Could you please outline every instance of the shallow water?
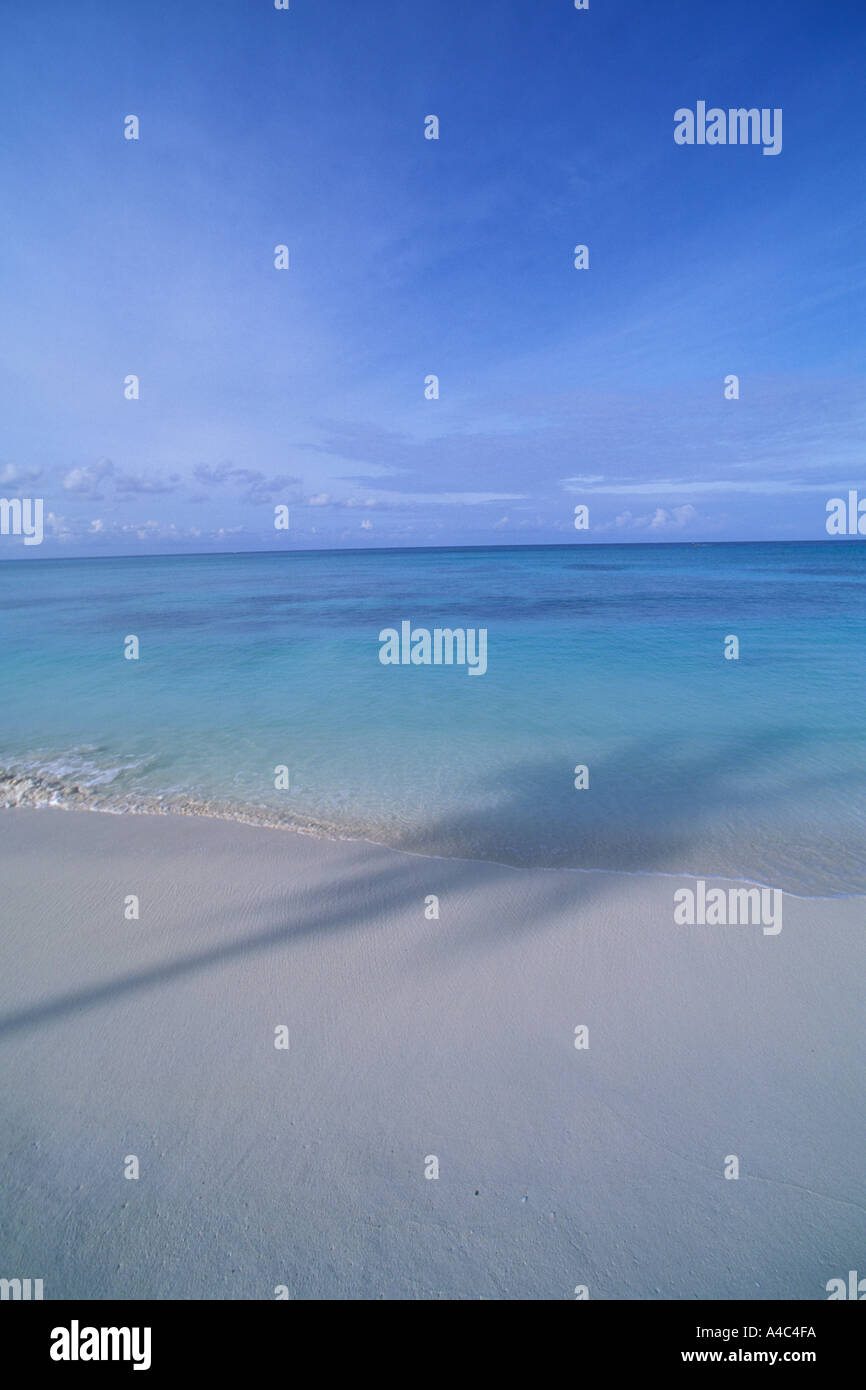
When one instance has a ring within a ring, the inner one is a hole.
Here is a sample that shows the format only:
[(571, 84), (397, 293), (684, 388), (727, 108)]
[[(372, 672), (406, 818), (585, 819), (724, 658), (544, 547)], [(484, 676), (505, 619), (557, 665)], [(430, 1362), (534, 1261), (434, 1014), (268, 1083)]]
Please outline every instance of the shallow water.
[[(866, 659), (866, 571), (860, 543), (558, 547), (14, 561), (0, 564), (1, 801), (84, 805), (113, 810), (186, 810), (367, 838), (420, 852), (509, 863), (744, 877), (810, 895), (866, 892)], [(415, 627), (487, 628), (488, 670), (471, 678), (465, 666), (382, 666), (378, 633), (405, 620)], [(127, 634), (140, 638), (140, 660), (122, 657)], [(739, 637), (740, 660), (724, 660), (724, 638)], [(573, 788), (577, 764), (589, 766), (589, 789)], [(275, 790), (274, 769), (289, 768), (289, 790)]]

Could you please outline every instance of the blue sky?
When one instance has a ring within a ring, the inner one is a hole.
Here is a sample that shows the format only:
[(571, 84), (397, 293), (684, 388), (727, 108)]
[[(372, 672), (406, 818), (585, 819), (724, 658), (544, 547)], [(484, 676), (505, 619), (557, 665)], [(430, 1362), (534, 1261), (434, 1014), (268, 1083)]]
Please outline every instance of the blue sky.
[[(0, 65), (0, 303), (0, 496), (43, 496), (49, 520), (41, 548), (0, 537), (0, 557), (302, 547), (823, 538), (826, 499), (863, 486), (864, 211), (862, 78), (866, 17), (862, 3), (594, 0), (581, 12), (568, 0), (293, 0), (287, 13), (265, 0), (140, 0), (131, 4), (46, 2), (6, 13)], [(674, 110), (697, 104), (783, 109), (783, 152), (773, 158), (756, 147), (675, 145)], [(290, 506), (289, 534), (273, 532), (274, 504)], [(574, 532), (575, 504), (590, 506), (590, 531)], [(590, 246), (590, 270), (573, 269), (575, 244)], [(274, 270), (275, 245), (289, 245), (291, 269)], [(724, 377), (739, 375), (740, 400), (724, 400)], [(126, 115), (140, 117), (140, 140), (122, 138)], [(424, 117), (439, 116), (440, 140), (424, 140)], [(140, 400), (124, 400), (124, 378), (139, 376)], [(424, 399), (427, 375), (440, 377), (440, 399)]]

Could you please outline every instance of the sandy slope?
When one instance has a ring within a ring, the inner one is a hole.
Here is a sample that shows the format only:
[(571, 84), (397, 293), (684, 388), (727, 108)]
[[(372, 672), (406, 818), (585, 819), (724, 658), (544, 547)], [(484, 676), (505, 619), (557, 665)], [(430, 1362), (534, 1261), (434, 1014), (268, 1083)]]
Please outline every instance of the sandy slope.
[[(0, 811), (0, 1073), (0, 1275), (45, 1278), (45, 1297), (271, 1298), (280, 1283), (296, 1298), (570, 1298), (579, 1283), (595, 1298), (825, 1298), (826, 1280), (866, 1266), (862, 992), (866, 954), (863, 900), (784, 900), (783, 932), (766, 937), (758, 927), (675, 927), (673, 889), (691, 880), (530, 870), (439, 860), (214, 821), (23, 809)], [(141, 920), (123, 920), (125, 895), (140, 896)], [(574, 1025), (589, 1025), (589, 1051), (574, 1049)], [(722, 1177), (727, 1154), (739, 1155), (740, 1181)], [(273, 1048), (276, 1025), (290, 1027), (289, 1052)], [(440, 896), (440, 920), (425, 919), (425, 895)], [(139, 1156), (140, 1180), (123, 1178), (127, 1154)], [(439, 1157), (439, 1181), (424, 1179), (425, 1156)]]

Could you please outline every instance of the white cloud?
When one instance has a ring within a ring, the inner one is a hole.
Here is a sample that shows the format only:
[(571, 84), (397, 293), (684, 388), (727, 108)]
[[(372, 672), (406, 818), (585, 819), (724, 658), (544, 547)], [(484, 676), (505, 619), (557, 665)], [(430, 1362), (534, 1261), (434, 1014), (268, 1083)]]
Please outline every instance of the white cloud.
[(30, 470), (22, 471), (12, 464), (5, 464), (0, 469), (0, 486), (10, 492), (20, 491), (26, 486), (37, 481), (41, 476), (41, 470)]
[(605, 523), (593, 529), (600, 531), (613, 529), (646, 530), (653, 532), (666, 531), (678, 531), (686, 529), (701, 519), (695, 508), (690, 503), (669, 510), (659, 507), (654, 512), (644, 515), (636, 516), (629, 510), (618, 515), (612, 523)]
[(729, 494), (772, 495), (817, 492), (826, 492), (827, 488), (845, 487), (849, 484), (829, 483), (803, 483), (790, 480), (768, 480), (760, 481), (730, 480), (660, 479), (647, 482), (641, 481), (601, 485), (583, 480), (578, 477), (561, 479), (561, 485), (571, 494), (592, 493), (613, 496), (646, 496), (663, 495), (686, 496), (704, 494)]
[(73, 493), (89, 495), (95, 497), (99, 495), (97, 491), (99, 485), (103, 479), (112, 475), (114, 470), (113, 465), (109, 459), (103, 459), (90, 466), (74, 468), (67, 472), (62, 481), (62, 485), (65, 491)]
[(67, 540), (71, 538), (73, 533), (66, 519), (51, 511), (46, 515), (45, 527), (57, 540)]
[(528, 495), (496, 492), (484, 493), (480, 492), (404, 493), (382, 491), (378, 499), (406, 505), (419, 504), (457, 504), (476, 505), (495, 502), (528, 500)]

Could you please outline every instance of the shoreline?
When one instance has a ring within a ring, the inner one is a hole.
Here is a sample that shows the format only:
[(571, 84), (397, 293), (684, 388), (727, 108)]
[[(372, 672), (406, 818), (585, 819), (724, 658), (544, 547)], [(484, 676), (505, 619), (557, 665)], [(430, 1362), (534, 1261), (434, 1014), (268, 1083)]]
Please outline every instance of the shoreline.
[(622, 876), (628, 878), (711, 880), (721, 883), (734, 883), (770, 889), (797, 900), (821, 902), (865, 900), (866, 892), (830, 893), (799, 893), (771, 882), (744, 874), (723, 873), (712, 870), (663, 870), (571, 865), (511, 864), (503, 860), (440, 854), (396, 845), (314, 821), (265, 819), (268, 812), (263, 809), (260, 817), (252, 810), (232, 809), (219, 803), (213, 808), (194, 800), (186, 806), (181, 803), (164, 803), (156, 796), (146, 804), (141, 800), (132, 804), (112, 804), (106, 800), (93, 805), (84, 800), (43, 802), (26, 800), (12, 802), (0, 799), (0, 811), (37, 811), (86, 812), (121, 817), (130, 816), (139, 817), (197, 819), (247, 826), (253, 829), (295, 834), (330, 843), (354, 843), (422, 859), (461, 864), (487, 864), (516, 872), (540, 872)]

